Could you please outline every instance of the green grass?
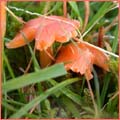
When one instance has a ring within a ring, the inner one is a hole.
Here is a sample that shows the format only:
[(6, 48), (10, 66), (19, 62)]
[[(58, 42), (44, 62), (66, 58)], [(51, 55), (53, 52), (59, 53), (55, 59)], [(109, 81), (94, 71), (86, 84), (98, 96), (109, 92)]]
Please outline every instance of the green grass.
[[(118, 118), (118, 63), (118, 59), (110, 56), (109, 61), (109, 72), (106, 72), (99, 68), (94, 65), (93, 74), (93, 79), (89, 81), (91, 86), (94, 97), (94, 100), (97, 110), (94, 109), (93, 101), (91, 97), (91, 92), (88, 87), (85, 77), (75, 73), (71, 72), (66, 72), (65, 68), (63, 63), (59, 64), (52, 65), (45, 68), (41, 69), (39, 61), (39, 51), (34, 52), (34, 42), (32, 42), (23, 47), (15, 49), (7, 49), (4, 45), (3, 58), (3, 67), (2, 98), (2, 118), (33, 118), (31, 119), (40, 118), (97, 118)], [(90, 2), (90, 14), (88, 23), (86, 28), (82, 36), (84, 40), (96, 45), (98, 36), (93, 36), (98, 33), (100, 27), (107, 28), (118, 15), (118, 9), (115, 3), (109, 2)], [(62, 2), (48, 2), (50, 3), (42, 2), (8, 2), (8, 6), (16, 16), (21, 17), (25, 21), (38, 17), (38, 15), (32, 15), (23, 11), (26, 10), (33, 12), (31, 13), (36, 13), (50, 15), (63, 15), (63, 11)], [(67, 5), (67, 14), (70, 18), (80, 20), (80, 34), (84, 23), (84, 18), (85, 8), (83, 2), (74, 2), (69, 1)], [(14, 17), (7, 13), (7, 25), (6, 34), (4, 38), (4, 44), (14, 38), (15, 34), (19, 31), (22, 26)], [(116, 24), (109, 29), (105, 34), (103, 41), (106, 41), (110, 46), (113, 53), (118, 54), (118, 21)], [(24, 74), (23, 69), (24, 71), (29, 63), (30, 59), (33, 59), (29, 70), (27, 74)], [(14, 7), (23, 9), (22, 11), (16, 10), (9, 7)], [(108, 49), (105, 45), (103, 49)], [(57, 43), (54, 43), (55, 47), (57, 46)]]

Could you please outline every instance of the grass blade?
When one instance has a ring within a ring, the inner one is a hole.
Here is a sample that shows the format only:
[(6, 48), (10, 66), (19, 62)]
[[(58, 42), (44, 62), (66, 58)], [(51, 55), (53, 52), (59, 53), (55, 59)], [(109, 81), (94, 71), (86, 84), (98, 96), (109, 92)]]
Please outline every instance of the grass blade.
[(35, 71), (37, 71), (41, 68), (40, 67), (35, 56), (34, 50), (33, 52), (31, 45), (30, 47), (29, 39), (28, 41), (26, 35), (22, 32), (21, 31), (22, 36), (23, 36), (25, 41), (27, 44), (31, 54), (33, 61)]
[(72, 1), (70, 1), (68, 2), (71, 7), (71, 8), (78, 17), (78, 18), (80, 21), (82, 27), (83, 21), (80, 14), (79, 9), (76, 2)]
[(78, 5), (77, 7), (77, 3), (73, 1), (70, 1), (68, 2), (75, 13), (75, 14), (79, 16), (80, 15)]
[(59, 90), (70, 84), (71, 84), (79, 80), (78, 78), (72, 78), (74, 79), (69, 79), (63, 82), (62, 82), (59, 84), (49, 89), (45, 92), (43, 93), (39, 96), (34, 99), (19, 110), (14, 114), (11, 116), (9, 117), (12, 118), (20, 118), (24, 115), (34, 106), (38, 104), (42, 101), (44, 100), (49, 96)]
[(57, 64), (52, 66), (39, 71), (40, 72), (36, 72), (25, 75), (22, 76), (14, 79), (12, 79), (3, 84), (2, 85), (3, 94), (5, 92), (8, 92), (19, 88), (24, 87), (31, 84), (36, 83), (47, 80), (51, 78), (53, 78), (67, 74), (66, 73), (66, 71), (63, 64), (61, 63), (62, 64)]
[(3, 58), (5, 62), (4, 65), (6, 62), (6, 65), (10, 74), (12, 78), (15, 78), (15, 76), (10, 64), (8, 59), (4, 51), (3, 53)]
[(45, 14), (46, 15), (50, 14), (61, 7), (62, 3), (60, 2), (56, 2), (56, 3), (52, 9)]
[(101, 107), (101, 103), (100, 94), (99, 82), (97, 74), (94, 68), (93, 67), (94, 80), (95, 89), (97, 101), (97, 104), (99, 108)]
[(108, 8), (113, 4), (110, 2), (105, 2), (101, 7), (94, 17), (92, 19), (88, 24), (86, 30), (83, 34), (82, 37), (84, 37), (94, 26), (108, 11)]
[(110, 86), (108, 86), (111, 78), (111, 74), (107, 74), (104, 79), (104, 83), (101, 94), (101, 105), (105, 104), (104, 103), (104, 102), (108, 88)]
[[(69, 89), (68, 88), (64, 88), (60, 90), (61, 92), (73, 101), (79, 105), (81, 105), (81, 97), (80, 96)], [(53, 85), (55, 86), (56, 85), (60, 83), (58, 83), (54, 80), (50, 80), (49, 82)]]
[(64, 96), (60, 99), (64, 107), (65, 110), (66, 108), (66, 111), (70, 111), (70, 112), (74, 118), (80, 118), (81, 117), (79, 111), (79, 110), (73, 102), (65, 96)]
[(114, 33), (115, 39), (113, 41), (112, 48), (112, 52), (115, 53), (117, 49), (118, 43), (118, 27), (117, 25), (115, 32)]

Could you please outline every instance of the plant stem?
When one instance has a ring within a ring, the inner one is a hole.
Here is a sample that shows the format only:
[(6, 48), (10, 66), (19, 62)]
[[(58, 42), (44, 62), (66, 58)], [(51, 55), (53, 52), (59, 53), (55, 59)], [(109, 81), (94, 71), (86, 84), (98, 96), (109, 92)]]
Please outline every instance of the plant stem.
[(92, 100), (95, 112), (95, 116), (99, 115), (98, 114), (97, 106), (95, 101), (93, 92), (91, 87), (90, 82), (88, 79), (87, 82), (89, 90)]
[(67, 1), (65, 0), (63, 2), (63, 9), (64, 17), (67, 17)]
[(84, 2), (85, 6), (85, 11), (84, 24), (82, 30), (82, 34), (84, 32), (88, 22), (90, 13), (89, 1), (86, 1)]

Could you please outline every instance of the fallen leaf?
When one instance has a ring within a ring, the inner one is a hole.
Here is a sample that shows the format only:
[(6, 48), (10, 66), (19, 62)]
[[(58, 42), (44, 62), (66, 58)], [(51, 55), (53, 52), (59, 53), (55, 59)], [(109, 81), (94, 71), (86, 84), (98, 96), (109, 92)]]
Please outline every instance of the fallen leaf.
[(61, 47), (61, 48), (56, 59), (56, 63), (64, 62), (65, 64), (65, 68), (68, 70), (72, 70), (74, 72), (80, 73), (81, 75), (85, 74), (86, 79), (89, 80), (93, 78), (91, 77), (93, 77), (91, 73), (93, 64), (95, 64), (100, 67), (103, 68), (103, 69), (109, 71), (108, 66), (107, 61), (108, 63), (108, 57), (102, 52), (97, 49), (94, 48), (88, 45), (83, 42), (79, 42), (81, 43), (76, 43), (77, 45), (72, 44), (74, 43), (69, 43), (68, 45)]

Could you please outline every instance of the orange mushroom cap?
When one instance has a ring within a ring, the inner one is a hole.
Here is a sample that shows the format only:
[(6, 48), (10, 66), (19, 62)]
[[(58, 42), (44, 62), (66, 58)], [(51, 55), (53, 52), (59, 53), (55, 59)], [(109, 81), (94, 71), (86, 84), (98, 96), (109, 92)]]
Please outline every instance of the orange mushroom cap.
[[(36, 18), (31, 20), (26, 23), (21, 31), (16, 35), (14, 39), (6, 44), (7, 48), (17, 48), (23, 46), (27, 44), (27, 42), (31, 42), (35, 37), (36, 43), (35, 42), (36, 49), (40, 50), (44, 50), (51, 46), (54, 42), (54, 41), (63, 42), (61, 43), (66, 42), (71, 38), (76, 36), (77, 35), (76, 28), (79, 28), (80, 24), (79, 25), (79, 21), (75, 20), (73, 20), (59, 16), (51, 16), (47, 17), (42, 17)], [(24, 34), (26, 38), (26, 41), (23, 35)]]
[(89, 80), (93, 78), (91, 77), (93, 77), (91, 73), (93, 64), (95, 64), (100, 67), (104, 69), (105, 70), (109, 70), (108, 67), (107, 60), (108, 62), (108, 57), (102, 52), (97, 49), (94, 48), (88, 45), (84, 44), (84, 42), (80, 42), (82, 43), (76, 43), (77, 45), (76, 47), (75, 45), (71, 43), (67, 45), (62, 47), (60, 50), (58, 55), (56, 59), (56, 63), (64, 62), (65, 64), (65, 68), (68, 70), (72, 70), (74, 72), (80, 73), (81, 75), (85, 74), (86, 79)]

